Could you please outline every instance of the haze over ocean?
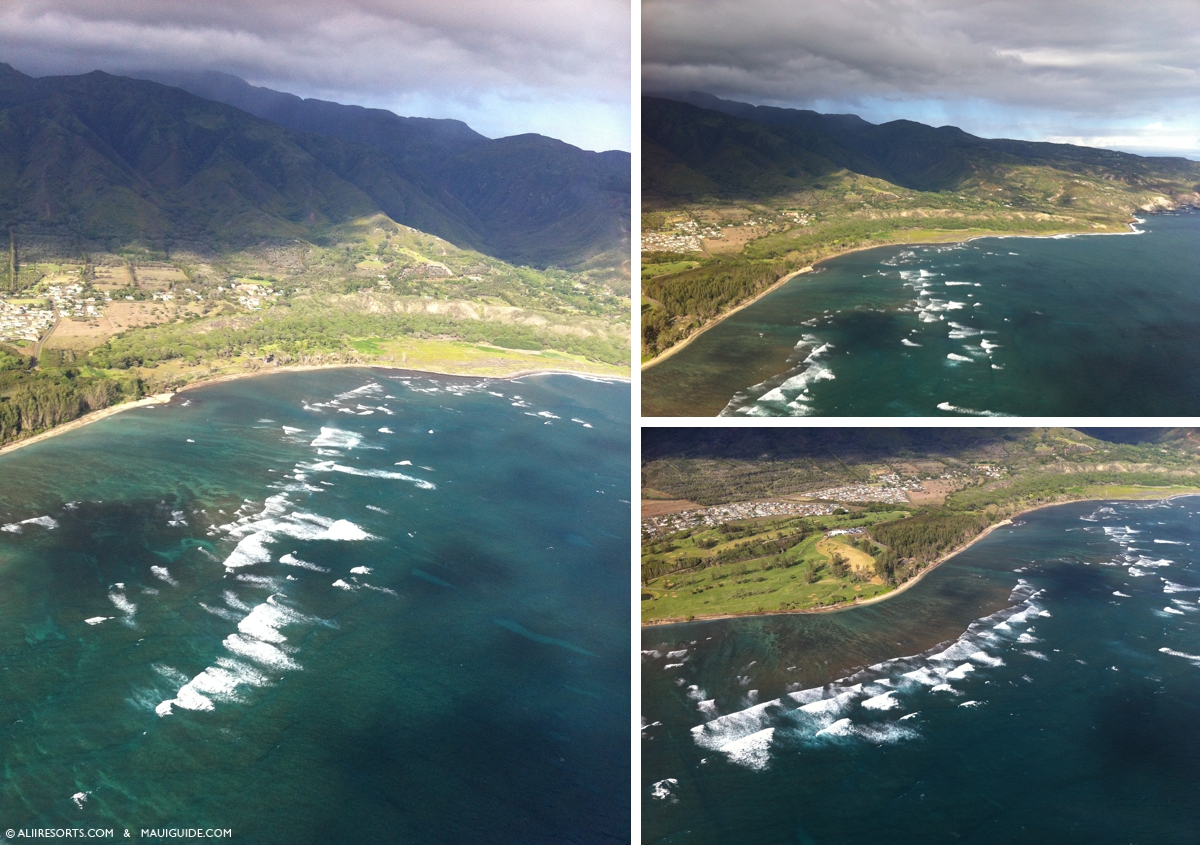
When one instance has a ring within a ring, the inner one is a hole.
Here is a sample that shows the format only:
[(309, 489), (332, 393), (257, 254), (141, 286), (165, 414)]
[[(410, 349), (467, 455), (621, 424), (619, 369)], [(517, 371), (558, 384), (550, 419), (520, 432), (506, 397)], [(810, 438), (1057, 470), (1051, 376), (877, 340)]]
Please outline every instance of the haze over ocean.
[(168, 406), (135, 410), (0, 457), (0, 716), (6, 772), (0, 791), (0, 818), (7, 827), (111, 827), (148, 828), (174, 826), (233, 828), (235, 842), (598, 842), (624, 839), (629, 831), (628, 667), (629, 386), (599, 379), (547, 376), (498, 381), (362, 369), (340, 369), (239, 380), (182, 393)]
[(816, 274), (801, 276), (714, 326), (685, 348), (642, 373), (643, 413), (653, 416), (803, 416), (944, 416), (948, 415), (1125, 416), (1133, 410), (1167, 416), (1200, 414), (1200, 289), (1196, 284), (1200, 255), (1200, 213), (1156, 214), (1137, 226), (1142, 235), (980, 239), (957, 245), (881, 247), (824, 262)]
[(1200, 498), (1142, 503), (1081, 502), (1030, 512), (951, 559), (905, 592), (876, 605), (836, 613), (772, 616), (643, 629), (643, 842), (648, 843), (835, 842), (839, 843), (1184, 842), (1194, 838), (1200, 703)]

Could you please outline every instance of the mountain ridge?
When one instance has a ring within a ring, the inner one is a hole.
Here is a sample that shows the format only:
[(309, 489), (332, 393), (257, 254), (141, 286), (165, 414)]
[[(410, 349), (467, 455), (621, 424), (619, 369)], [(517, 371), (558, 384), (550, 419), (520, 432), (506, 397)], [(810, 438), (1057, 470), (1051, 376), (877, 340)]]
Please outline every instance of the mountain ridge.
[[(628, 196), (618, 175), (603, 183), (605, 202), (588, 202), (575, 169), (583, 152), (550, 138), (533, 142), (521, 135), (499, 147), (466, 127), (414, 119), (422, 139), (409, 162), (373, 143), (278, 125), (241, 109), (155, 82), (94, 72), (85, 75), (33, 78), (0, 64), (0, 222), (19, 230), (128, 244), (200, 241), (214, 248), (239, 247), (269, 238), (319, 239), (328, 228), (381, 213), (401, 223), (513, 263), (535, 266), (619, 265), (628, 236)], [(448, 167), (447, 175), (431, 165), (448, 134), (475, 150), (469, 169)], [(619, 157), (596, 158), (602, 171), (619, 171)], [(600, 184), (591, 172), (583, 187)]]
[[(828, 164), (914, 190), (933, 191), (957, 189), (972, 177), (993, 176), (998, 168), (1035, 163), (1084, 174), (1099, 168), (1118, 169), (1128, 178), (1145, 179), (1161, 172), (1200, 180), (1200, 164), (1178, 157), (1151, 157), (1075, 145), (979, 137), (952, 126), (933, 127), (910, 120), (897, 120), (875, 125), (856, 115), (825, 115), (814, 111), (754, 105), (721, 99), (699, 91), (643, 96), (643, 140), (653, 148), (651, 158), (658, 159), (664, 152), (671, 165), (680, 155), (677, 123), (706, 121), (711, 133), (750, 133), (748, 125), (720, 121), (712, 115), (721, 115), (768, 129), (759, 142), (769, 139), (782, 151), (797, 157), (802, 152), (824, 158)], [(729, 181), (727, 174), (722, 187), (733, 195), (752, 186)], [(712, 178), (711, 168), (700, 167), (700, 175)], [(681, 104), (700, 111), (692, 112), (671, 104)], [(654, 192), (653, 172), (649, 188)]]
[[(201, 97), (235, 107), (290, 129), (369, 144), (396, 158), (405, 179), (435, 194), (443, 191), (470, 212), (483, 236), (479, 246), (509, 260), (526, 256), (532, 243), (563, 235), (569, 226), (587, 232), (606, 251), (627, 244), (631, 156), (623, 151), (588, 152), (553, 138), (529, 133), (490, 140), (459, 120), (403, 117), (386, 110), (313, 99), (251, 85), (237, 76), (212, 71), (197, 73), (142, 72), (139, 77), (177, 87)], [(513, 218), (531, 221), (524, 229), (505, 223)]]

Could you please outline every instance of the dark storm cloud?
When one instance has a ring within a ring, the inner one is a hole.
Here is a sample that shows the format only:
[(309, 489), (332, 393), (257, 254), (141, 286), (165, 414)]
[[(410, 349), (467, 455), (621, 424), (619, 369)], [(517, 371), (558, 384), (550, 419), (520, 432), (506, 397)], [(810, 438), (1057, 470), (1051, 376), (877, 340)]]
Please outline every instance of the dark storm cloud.
[(628, 148), (630, 0), (444, 0), (440, 2), (401, 0), (113, 0), (7, 0), (0, 9), (0, 59), (34, 75), (83, 72), (98, 68), (114, 72), (158, 69), (219, 70), (240, 75), (255, 83), (301, 94), (376, 105), (405, 104), (430, 106), (479, 118), (492, 113), (497, 124), (553, 134), (543, 124), (560, 124), (608, 143)]
[(772, 0), (643, 0), (643, 84), (648, 90), (698, 89), (733, 98), (792, 105), (907, 100), (982, 105), (998, 110), (1040, 110), (1089, 124), (1158, 118), (1197, 110), (1200, 97), (1200, 6), (1193, 0), (1156, 0), (1134, 3), (1106, 0), (832, 0), (821, 2)]

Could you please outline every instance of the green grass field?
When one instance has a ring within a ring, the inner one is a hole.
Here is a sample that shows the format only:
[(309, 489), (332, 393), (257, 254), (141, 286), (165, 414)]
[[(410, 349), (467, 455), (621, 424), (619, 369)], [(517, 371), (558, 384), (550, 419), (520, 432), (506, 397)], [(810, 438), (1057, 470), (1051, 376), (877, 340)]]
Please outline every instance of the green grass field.
[[(865, 570), (873, 559), (866, 553), (846, 545), (846, 534), (827, 540), (822, 533), (811, 533), (804, 540), (782, 552), (735, 562), (708, 564), (741, 545), (779, 536), (793, 536), (806, 525), (810, 530), (858, 527), (904, 518), (908, 512), (896, 511), (809, 518), (765, 518), (736, 522), (731, 525), (751, 528), (751, 532), (730, 540), (717, 528), (698, 530), (686, 537), (674, 536), (668, 543), (675, 548), (665, 553), (649, 553), (662, 546), (662, 542), (644, 543), (643, 562), (652, 556), (672, 564), (683, 558), (700, 557), (703, 564), (647, 580), (642, 587), (642, 623), (732, 614), (805, 609), (849, 604), (888, 592), (891, 588)], [(837, 550), (851, 565), (851, 570), (840, 576), (834, 573), (829, 553)]]
[(701, 262), (689, 260), (683, 260), (664, 263), (652, 263), (644, 264), (641, 271), (641, 277), (643, 281), (657, 276), (684, 271), (697, 266)]

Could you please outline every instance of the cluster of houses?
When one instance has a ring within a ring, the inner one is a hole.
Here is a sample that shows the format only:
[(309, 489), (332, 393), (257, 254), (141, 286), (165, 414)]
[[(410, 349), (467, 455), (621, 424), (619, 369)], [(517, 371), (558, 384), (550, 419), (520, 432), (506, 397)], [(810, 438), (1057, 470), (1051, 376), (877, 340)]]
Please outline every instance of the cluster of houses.
[(642, 519), (643, 538), (650, 538), (690, 528), (715, 526), (732, 521), (771, 516), (819, 516), (832, 514), (836, 508), (834, 504), (784, 501), (762, 501), (721, 505), (684, 511), (672, 514)]
[[(272, 287), (254, 283), (242, 282), (230, 285), (227, 289), (224, 285), (215, 288), (220, 294), (228, 293), (240, 305), (249, 310), (258, 310), (267, 302), (281, 295), (282, 291), (277, 291)], [(154, 298), (170, 302), (174, 297), (170, 293), (155, 294)], [(204, 298), (187, 287), (184, 292), (198, 299)]]
[(710, 226), (701, 227), (697, 222), (689, 220), (676, 223), (672, 232), (645, 232), (642, 236), (642, 250), (679, 253), (698, 252), (702, 251), (702, 239), (715, 239), (723, 237), (721, 228)]
[(100, 306), (95, 296), (83, 297), (83, 285), (75, 283), (63, 285), (49, 285), (48, 290), (48, 295), (52, 302), (55, 310), (62, 317), (93, 317), (98, 315)]
[(53, 309), (38, 308), (28, 305), (19, 305), (7, 302), (0, 297), (0, 342), (26, 341), (35, 342), (54, 324), (55, 316)]
[(903, 478), (898, 474), (894, 472), (890, 472), (875, 476), (878, 482), (889, 487), (899, 487), (908, 490), (913, 490), (918, 491), (924, 488), (920, 480), (915, 478)]
[[(874, 502), (894, 504), (909, 504), (910, 501), (903, 486), (882, 486), (862, 484), (854, 484), (808, 492), (803, 495), (812, 498), (839, 502), (870, 503)], [(910, 489), (922, 489), (918, 482), (915, 487)]]
[[(642, 539), (649, 539), (682, 530), (700, 527), (712, 527), (732, 521), (771, 516), (812, 516), (831, 515), (841, 503), (852, 504), (877, 503), (907, 505), (912, 503), (907, 491), (925, 491), (921, 479), (901, 476), (893, 471), (875, 476), (875, 483), (844, 485), (797, 494), (816, 501), (807, 502), (787, 501), (763, 501), (729, 504), (688, 510), (676, 513), (642, 519)], [(1003, 478), (1007, 472), (1004, 468), (980, 463), (967, 469), (954, 469), (933, 477), (946, 480), (979, 476), (990, 478)], [(846, 533), (858, 533), (861, 529), (828, 531), (828, 536)]]
[(0, 295), (0, 342), (26, 341), (36, 342), (52, 327), (58, 317), (79, 318), (91, 318), (99, 315), (107, 296), (101, 299), (94, 296), (84, 296), (84, 286), (80, 283), (47, 285), (44, 293), (38, 293), (39, 300), (48, 299), (50, 308), (29, 303), (27, 296), (5, 298)]

